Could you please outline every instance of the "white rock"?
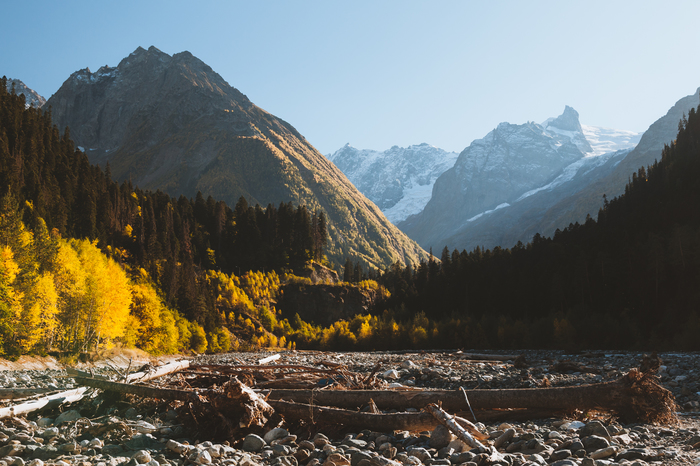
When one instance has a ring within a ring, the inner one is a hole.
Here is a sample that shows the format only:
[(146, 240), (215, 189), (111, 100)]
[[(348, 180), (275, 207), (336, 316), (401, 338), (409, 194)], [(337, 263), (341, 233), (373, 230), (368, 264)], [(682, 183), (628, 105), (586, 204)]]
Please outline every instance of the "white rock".
[(405, 360), (407, 361), (403, 361), (400, 366), (403, 369), (418, 369), (419, 367), (414, 362), (410, 360)]
[(203, 464), (209, 464), (212, 462), (212, 458), (209, 452), (205, 450), (201, 451), (195, 451), (187, 458), (192, 462), (202, 465)]
[(139, 420), (134, 423), (133, 427), (140, 433), (145, 433), (143, 434), (151, 433), (155, 432), (157, 429), (154, 425), (142, 420)]
[(585, 423), (584, 423), (580, 421), (572, 421), (562, 425), (561, 428), (565, 430), (575, 430), (580, 429), (580, 428), (585, 426)]
[(383, 378), (393, 380), (399, 379), (400, 375), (397, 370), (393, 369), (390, 369), (382, 374)]
[(149, 452), (145, 450), (139, 450), (133, 454), (131, 458), (133, 459), (140, 464), (144, 464), (148, 463), (152, 460), (151, 456)]

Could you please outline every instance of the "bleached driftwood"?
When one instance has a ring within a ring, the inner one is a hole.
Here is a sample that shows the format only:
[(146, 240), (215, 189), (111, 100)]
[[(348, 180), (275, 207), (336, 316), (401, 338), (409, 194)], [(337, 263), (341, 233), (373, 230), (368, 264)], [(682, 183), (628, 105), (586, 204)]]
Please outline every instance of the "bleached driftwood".
[(280, 359), (281, 355), (278, 353), (279, 354), (272, 355), (268, 357), (261, 359), (258, 362), (258, 364), (262, 365)]
[(88, 389), (87, 387), (79, 387), (81, 388), (61, 392), (34, 400), (0, 409), (0, 419), (25, 414), (47, 408), (53, 408), (61, 405), (65, 403), (70, 403), (81, 400)]
[(188, 368), (190, 364), (189, 360), (182, 360), (156, 367), (153, 370), (145, 372), (138, 372), (130, 374), (126, 377), (126, 383), (138, 382), (142, 382), (150, 380), (183, 370)]

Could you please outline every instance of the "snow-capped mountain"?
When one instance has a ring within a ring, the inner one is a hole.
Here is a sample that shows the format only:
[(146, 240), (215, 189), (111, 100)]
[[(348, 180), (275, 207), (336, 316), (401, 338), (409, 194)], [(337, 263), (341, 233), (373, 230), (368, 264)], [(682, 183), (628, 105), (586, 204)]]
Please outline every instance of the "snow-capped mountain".
[(18, 94), (23, 94), (25, 97), (25, 104), (28, 109), (31, 106), (39, 108), (45, 105), (46, 99), (32, 89), (26, 86), (21, 80), (17, 79), (7, 79), (7, 83), (6, 85), (7, 89), (11, 91), (11, 90), (14, 85), (15, 93)]
[(421, 211), (430, 198), (435, 181), (442, 173), (454, 165), (458, 155), (454, 152), (449, 152), (424, 143), (403, 148), (395, 146), (385, 151), (365, 150), (354, 148), (348, 144), (327, 157), (342, 171), (359, 190), (379, 207), (391, 222), (398, 223), (411, 215)]
[(453, 168), (446, 171), (437, 180), (430, 200), (423, 211), (399, 224), (400, 228), (425, 248), (432, 247), (439, 250), (446, 245), (450, 248), (470, 249), (478, 245), (492, 247), (496, 245), (513, 246), (502, 242), (502, 232), (506, 230), (525, 231), (527, 222), (537, 218), (550, 206), (565, 197), (572, 195), (593, 180), (609, 174), (637, 143), (640, 135), (632, 132), (580, 125), (578, 113), (567, 105), (562, 115), (539, 124), (531, 122), (521, 125), (502, 123), (482, 139), (475, 140), (459, 156)]

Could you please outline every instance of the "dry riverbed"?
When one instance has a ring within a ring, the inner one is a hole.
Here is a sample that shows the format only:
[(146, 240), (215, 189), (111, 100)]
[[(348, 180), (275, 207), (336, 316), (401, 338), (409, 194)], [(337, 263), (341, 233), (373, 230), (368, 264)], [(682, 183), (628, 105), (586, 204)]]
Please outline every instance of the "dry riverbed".
[[(183, 403), (159, 404), (128, 396), (108, 396), (99, 392), (71, 406), (0, 420), (0, 465), (28, 466), (59, 465), (106, 466), (146, 464), (150, 466), (223, 464), (239, 466), (424, 466), (525, 465), (642, 465), (646, 464), (697, 465), (700, 459), (700, 355), (693, 353), (660, 354), (659, 381), (674, 394), (679, 407), (679, 424), (670, 425), (623, 424), (612, 418), (582, 412), (570, 417), (479, 424), (488, 439), (489, 452), (472, 451), (443, 428), (424, 432), (375, 432), (370, 425), (353, 432), (331, 429), (319, 432), (309, 422), (303, 427), (283, 425), (231, 439), (203, 437)], [(601, 352), (574, 355), (549, 351), (524, 351), (519, 361), (471, 360), (463, 352), (347, 353), (310, 352), (284, 352), (273, 364), (317, 366), (324, 362), (341, 364), (354, 374), (377, 374), (379, 385), (442, 389), (527, 388), (546, 386), (568, 386), (614, 380), (640, 364), (641, 353)], [(69, 389), (77, 386), (59, 363), (50, 359), (28, 359), (0, 364), (0, 387)], [(80, 365), (80, 369), (115, 379), (128, 367), (136, 371), (143, 363), (160, 364), (174, 359), (151, 360), (141, 353), (114, 355), (98, 363)], [(192, 364), (257, 364), (260, 359), (275, 353), (237, 353), (194, 358)]]

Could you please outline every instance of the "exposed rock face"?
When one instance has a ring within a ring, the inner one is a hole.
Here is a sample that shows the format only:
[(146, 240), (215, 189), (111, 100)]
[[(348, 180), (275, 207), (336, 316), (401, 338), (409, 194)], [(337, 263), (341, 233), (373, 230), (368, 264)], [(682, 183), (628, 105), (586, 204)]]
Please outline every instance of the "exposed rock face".
[(652, 165), (656, 159), (660, 159), (664, 145), (670, 143), (676, 139), (679, 121), (687, 114), (691, 108), (697, 108), (700, 103), (700, 87), (695, 93), (681, 99), (662, 117), (655, 121), (643, 135), (635, 148), (620, 161), (613, 166), (609, 172), (604, 176), (594, 178), (574, 196), (564, 197), (546, 210), (538, 223), (533, 224), (532, 231), (537, 231), (546, 236), (552, 235), (557, 228), (563, 228), (574, 222), (583, 222), (588, 214), (595, 218), (603, 204), (603, 193), (609, 200), (622, 194), (632, 174), (638, 171), (640, 167)]
[(410, 217), (398, 226), (425, 248), (432, 247), (440, 249), (446, 244), (446, 239), (454, 235), (467, 225), (469, 220), (488, 211), (497, 210), (508, 206), (525, 193), (544, 185), (558, 176), (568, 165), (584, 157), (584, 151), (591, 150), (583, 135), (576, 111), (568, 107), (560, 117), (546, 122), (547, 128), (531, 122), (521, 125), (502, 123), (482, 139), (476, 140), (460, 154), (454, 166), (439, 177), (435, 184), (431, 199), (420, 214)]
[(321, 208), (326, 211), (330, 236), (327, 252), (329, 259), (342, 264), (347, 257), (385, 267), (396, 260), (414, 262), (426, 257), (425, 252), (390, 223), (376, 206), (358, 192), (342, 173), (313, 147), (292, 126), (257, 107), (243, 94), (228, 84), (208, 66), (187, 51), (171, 56), (151, 47), (147, 50), (139, 48), (113, 68), (105, 66), (93, 74), (88, 68), (74, 73), (48, 102), (60, 129), (68, 126), (77, 145), (84, 147), (91, 161), (103, 165), (109, 162), (113, 177), (119, 180), (129, 179), (143, 189), (160, 189), (173, 196), (184, 195), (192, 197), (199, 191), (225, 201), (232, 207), (242, 195), (252, 204), (304, 203), (312, 209)]
[(349, 285), (309, 285), (289, 284), (282, 287), (282, 292), (277, 304), (284, 317), (291, 319), (297, 312), (303, 320), (318, 325), (329, 326), (341, 319), (349, 319), (359, 314), (366, 314), (377, 298), (377, 291), (370, 289), (363, 289)]
[(430, 199), (434, 183), (441, 174), (453, 166), (458, 154), (440, 149), (424, 143), (405, 148), (394, 146), (386, 151), (362, 150), (354, 148), (348, 144), (328, 157), (350, 179), (361, 192), (376, 204), (392, 222), (396, 223), (421, 211)]
[[(511, 247), (519, 241), (526, 243), (537, 233), (549, 236), (575, 222), (583, 223), (588, 215), (595, 218), (603, 203), (603, 193), (611, 200), (622, 193), (631, 175), (641, 167), (650, 165), (659, 158), (664, 145), (675, 140), (681, 118), (700, 103), (700, 88), (695, 94), (681, 99), (661, 118), (651, 125), (636, 145), (635, 133), (590, 127), (582, 128), (578, 121), (578, 114), (568, 106), (560, 117), (543, 122), (544, 132), (566, 138), (585, 155), (572, 161), (543, 183), (541, 178), (536, 182), (539, 186), (513, 196), (494, 207), (497, 201), (488, 197), (489, 192), (482, 179), (470, 179), (448, 170), (438, 181), (431, 201), (421, 215), (410, 218), (399, 226), (425, 246), (440, 249), (444, 247), (471, 250), (477, 246), (492, 248), (496, 246)], [(474, 195), (466, 196), (460, 193), (476, 193), (486, 189), (482, 196), (488, 201), (465, 213), (449, 204), (474, 202)], [(514, 138), (510, 138), (507, 148), (521, 154), (523, 146)], [(492, 177), (508, 186), (513, 185), (509, 171), (507, 175)], [(462, 157), (476, 144), (488, 140), (488, 135), (484, 140), (476, 141), (462, 153), (455, 167), (466, 162)], [(532, 166), (517, 165), (512, 170), (526, 170), (542, 166), (536, 159)], [(472, 163), (471, 169), (479, 174), (479, 165)], [(437, 226), (433, 231), (425, 230), (431, 223)], [(585, 135), (595, 142), (592, 147)], [(622, 150), (605, 151), (621, 147), (627, 147)], [(438, 198), (444, 200), (437, 205)], [(450, 220), (450, 212), (455, 218)], [(494, 167), (509, 165), (505, 163)]]
[(308, 268), (298, 273), (298, 275), (310, 279), (314, 283), (336, 283), (340, 282), (338, 273), (336, 271), (315, 262), (312, 262), (308, 267)]
[(39, 108), (43, 106), (46, 102), (46, 99), (40, 95), (35, 91), (24, 84), (21, 80), (17, 79), (7, 79), (7, 89), (10, 90), (14, 87), (15, 93), (19, 95), (22, 94), (25, 96), (26, 106), (27, 108), (31, 106)]

